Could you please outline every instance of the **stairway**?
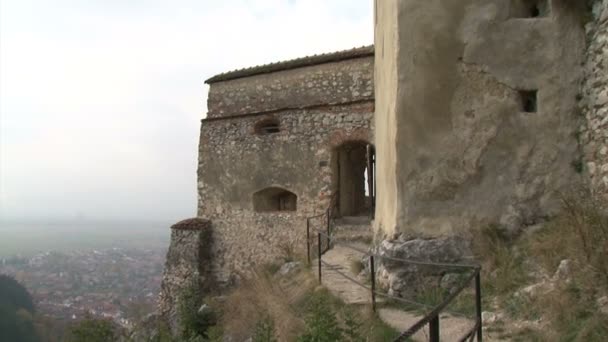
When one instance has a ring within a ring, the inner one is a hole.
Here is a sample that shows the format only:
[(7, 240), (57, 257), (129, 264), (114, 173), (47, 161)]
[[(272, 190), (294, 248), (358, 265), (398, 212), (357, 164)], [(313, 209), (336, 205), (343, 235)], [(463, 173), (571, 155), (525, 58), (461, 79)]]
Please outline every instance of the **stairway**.
[(370, 243), (373, 239), (373, 235), (370, 218), (367, 216), (343, 216), (345, 217), (338, 218), (334, 220), (333, 233), (334, 238), (340, 241), (344, 241)]
[[(360, 264), (364, 255), (347, 247), (337, 244), (324, 254), (322, 260), (330, 265), (322, 264), (322, 283), (327, 288), (335, 295), (342, 299), (347, 304), (358, 304), (356, 305), (369, 304), (371, 301), (371, 294), (368, 290), (343, 277), (340, 273), (346, 274), (362, 283), (367, 283), (366, 278), (361, 278), (353, 272), (352, 266), (355, 262)], [(348, 243), (352, 246), (365, 251), (369, 246), (361, 243), (353, 242)], [(313, 261), (312, 270), (313, 274), (317, 275), (317, 263)]]
[[(370, 218), (366, 216), (347, 216), (334, 220), (333, 237), (339, 242), (345, 242), (348, 246), (337, 243), (323, 255), (322, 260), (329, 265), (322, 265), (322, 283), (328, 290), (341, 299), (348, 305), (369, 305), (371, 301), (371, 295), (369, 290), (351, 281), (340, 274), (346, 274), (369, 287), (369, 280), (356, 274), (353, 269), (353, 265), (362, 261), (363, 254), (349, 247), (364, 251), (370, 248), (373, 238)], [(379, 306), (378, 315), (384, 322), (398, 331), (404, 331), (423, 317), (422, 313), (401, 310), (393, 307), (383, 307), (384, 298), (377, 295), (376, 299)], [(454, 341), (456, 336), (461, 336), (474, 325), (474, 321), (467, 319), (444, 314), (441, 318), (440, 336), (442, 341)], [(429, 340), (428, 330), (426, 327), (413, 336), (412, 341), (420, 342)], [(312, 263), (312, 273), (317, 275), (317, 261)]]

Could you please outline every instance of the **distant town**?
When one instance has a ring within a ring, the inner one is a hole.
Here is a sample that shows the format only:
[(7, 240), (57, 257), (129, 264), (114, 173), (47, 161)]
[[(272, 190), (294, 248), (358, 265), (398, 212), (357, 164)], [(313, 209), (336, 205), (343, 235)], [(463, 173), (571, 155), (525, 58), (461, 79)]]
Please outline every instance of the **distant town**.
[(28, 289), (35, 301), (39, 313), (62, 321), (78, 320), (89, 314), (94, 317), (108, 318), (127, 329), (131, 328), (135, 322), (154, 310), (160, 287), (166, 250), (162, 248), (109, 248), (107, 249), (92, 249), (64, 252), (45, 252), (30, 256), (14, 256), (0, 259), (0, 274), (6, 274), (15, 278)]

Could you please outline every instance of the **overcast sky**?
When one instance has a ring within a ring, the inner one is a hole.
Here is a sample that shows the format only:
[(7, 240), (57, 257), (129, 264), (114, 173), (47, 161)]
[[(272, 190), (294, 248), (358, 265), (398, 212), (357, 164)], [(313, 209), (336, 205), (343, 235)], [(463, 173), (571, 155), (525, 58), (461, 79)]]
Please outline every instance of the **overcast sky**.
[(373, 40), (373, 0), (14, 0), (0, 0), (0, 218), (21, 219), (129, 219), (176, 220), (196, 215), (196, 165), (199, 128), (206, 111), (206, 78), (232, 69), (370, 44)]

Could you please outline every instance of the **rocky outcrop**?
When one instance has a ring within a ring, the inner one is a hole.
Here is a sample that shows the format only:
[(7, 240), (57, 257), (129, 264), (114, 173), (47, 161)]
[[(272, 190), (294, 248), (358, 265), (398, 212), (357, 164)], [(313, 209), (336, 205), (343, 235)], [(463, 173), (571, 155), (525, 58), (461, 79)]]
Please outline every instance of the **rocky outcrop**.
[(390, 295), (405, 297), (411, 297), (417, 292), (425, 288), (436, 288), (440, 286), (444, 288), (450, 288), (461, 284), (457, 269), (433, 266), (424, 266), (407, 263), (399, 260), (409, 260), (442, 263), (469, 263), (473, 258), (468, 240), (456, 236), (433, 239), (409, 239), (403, 235), (395, 239), (382, 241), (376, 249), (378, 256), (378, 281), (380, 285), (387, 289)]
[(197, 286), (203, 294), (208, 294), (214, 290), (215, 280), (212, 271), (212, 255), (213, 239), (211, 222), (200, 218), (192, 218), (175, 223), (171, 228), (171, 241), (166, 260), (162, 283), (158, 309), (160, 316), (169, 326), (173, 334), (177, 333), (179, 322), (178, 312), (180, 296), (188, 286)]
[(592, 191), (606, 198), (608, 194), (608, 145), (607, 141), (608, 115), (608, 72), (605, 71), (608, 67), (608, 0), (592, 1), (592, 10), (590, 20), (585, 27), (587, 35), (587, 47), (584, 68), (584, 79), (580, 104), (582, 112), (586, 119), (581, 131), (581, 142), (584, 147), (586, 166), (585, 171), (589, 175)]

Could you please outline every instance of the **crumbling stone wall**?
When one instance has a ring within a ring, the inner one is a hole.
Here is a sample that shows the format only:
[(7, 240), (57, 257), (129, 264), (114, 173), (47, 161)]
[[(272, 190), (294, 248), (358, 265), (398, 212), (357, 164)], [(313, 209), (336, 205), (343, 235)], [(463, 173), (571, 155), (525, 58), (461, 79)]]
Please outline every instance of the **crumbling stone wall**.
[[(303, 252), (305, 247), (305, 226), (307, 217), (323, 213), (327, 208), (334, 191), (332, 163), (333, 149), (348, 141), (372, 141), (373, 95), (373, 57), (368, 54), (361, 57), (242, 77), (211, 82), (209, 106), (209, 117), (202, 122), (199, 148), (198, 189), (199, 197), (198, 216), (211, 219), (214, 226), (214, 271), (222, 284), (228, 284), (251, 271), (251, 267), (274, 261), (292, 251)], [(297, 195), (297, 210), (256, 212), (253, 203), (253, 194), (269, 187), (283, 188)], [(278, 124), (279, 132), (270, 134), (260, 134), (255, 130), (256, 124), (270, 120)]]
[(587, 40), (587, 48), (585, 56), (584, 73), (581, 102), (582, 113), (586, 119), (581, 130), (581, 142), (584, 147), (586, 166), (585, 171), (589, 177), (592, 191), (601, 196), (608, 199), (608, 60), (608, 1), (604, 0), (591, 1), (592, 13), (589, 22), (586, 26)]
[(171, 241), (166, 259), (159, 301), (158, 313), (164, 322), (168, 323), (173, 334), (177, 334), (179, 325), (179, 300), (184, 290), (190, 286), (195, 286), (205, 294), (209, 294), (215, 288), (215, 279), (212, 268), (213, 262), (213, 236), (211, 222), (200, 218), (193, 218), (178, 222), (171, 227)]
[[(580, 86), (585, 38), (583, 29), (584, 1), (550, 0), (547, 16), (527, 17), (513, 10), (516, 0), (471, 0), (451, 1), (377, 0), (376, 47), (376, 61), (376, 148), (378, 156), (378, 174), (376, 228), (386, 235), (401, 232), (412, 236), (428, 238), (469, 233), (484, 225), (496, 223), (511, 231), (517, 231), (551, 216), (558, 209), (558, 193), (582, 178), (576, 165), (581, 162), (577, 134), (580, 118), (577, 100)], [(535, 92), (537, 99), (529, 100), (529, 94)]]

